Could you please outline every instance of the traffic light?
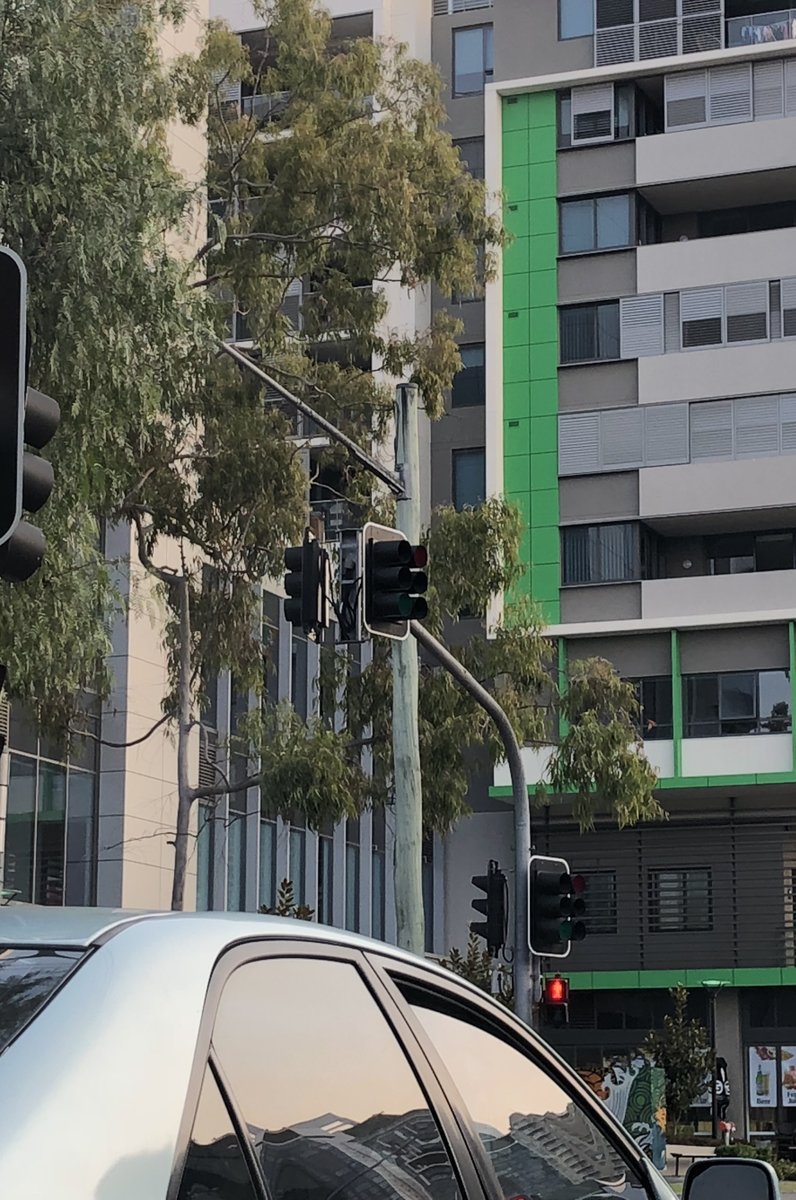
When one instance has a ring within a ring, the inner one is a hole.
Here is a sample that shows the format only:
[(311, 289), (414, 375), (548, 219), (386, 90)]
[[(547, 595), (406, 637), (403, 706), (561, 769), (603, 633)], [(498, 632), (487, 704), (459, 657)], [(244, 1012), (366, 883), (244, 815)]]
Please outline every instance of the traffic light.
[(568, 1010), (569, 992), (569, 980), (557, 975), (545, 978), (542, 999), (542, 1014), (544, 1023), (559, 1028), (567, 1025), (569, 1018)]
[[(11, 582), (25, 582), (41, 567), (46, 547), (46, 540), (41, 530), (26, 520), (19, 519), (9, 539), (0, 545), (0, 577)], [(50, 442), (60, 424), (60, 409), (56, 401), (28, 386), (24, 408), (23, 436), (25, 445), (40, 451)], [(25, 449), (21, 457), (21, 494), (22, 510), (35, 514), (43, 507), (50, 495), (54, 484), (53, 468), (47, 460)]]
[(369, 633), (402, 640), (408, 637), (410, 620), (422, 621), (426, 616), (428, 609), (424, 594), (429, 583), (424, 569), (427, 563), (426, 547), (411, 545), (400, 531), (369, 522), (363, 529), (364, 570), (363, 575), (363, 597), (364, 627)]
[(582, 896), (586, 883), (581, 875), (570, 875), (568, 863), (564, 859), (533, 855), (530, 861), (529, 886), (529, 930), (530, 950), (541, 957), (567, 957), (570, 951), (571, 941), (581, 941), (587, 933), (581, 917), (585, 914), (585, 903)]
[(469, 927), (472, 932), (485, 939), (489, 951), (494, 957), (506, 943), (508, 928), (508, 893), (506, 877), (495, 860), (490, 860), (487, 875), (472, 876), (472, 884), (485, 894), (483, 898), (476, 898), (472, 903), (472, 907), (487, 919), (471, 922)]
[(27, 276), (23, 261), (7, 247), (0, 245), (0, 545), (4, 544), (13, 534), (21, 518), (22, 508), (22, 471), (23, 431), (27, 352), (26, 309)]
[(284, 614), (287, 621), (295, 627), (302, 628), (309, 638), (316, 641), (330, 622), (331, 586), (329, 557), (308, 527), (302, 546), (286, 548), (284, 555), (284, 561), (287, 572), (283, 581), (287, 597), (284, 601)]

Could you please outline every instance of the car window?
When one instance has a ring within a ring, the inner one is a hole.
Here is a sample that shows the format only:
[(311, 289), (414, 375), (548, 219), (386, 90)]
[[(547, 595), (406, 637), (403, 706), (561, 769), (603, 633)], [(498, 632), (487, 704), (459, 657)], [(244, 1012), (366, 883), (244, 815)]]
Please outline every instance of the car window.
[(250, 1135), (272, 1200), (461, 1200), (456, 1177), (429, 1105), (399, 1044), (357, 969), (351, 964), (321, 959), (275, 958), (245, 964), (232, 973), (222, 993), (213, 1034), (213, 1048)]
[(0, 1053), (43, 1007), (70, 972), (74, 970), (86, 952), (49, 949), (0, 948)]
[(582, 1200), (586, 1197), (645, 1197), (644, 1184), (591, 1118), (542, 1068), (503, 1038), (467, 1018), (468, 1009), (457, 1010), (457, 1015), (436, 1006), (431, 995), (408, 995), (412, 1007), (459, 1092), (496, 1175), (499, 1188), (506, 1200), (531, 1197), (535, 1200)]
[(217, 1197), (223, 1200), (257, 1200), (247, 1165), (227, 1108), (211, 1070), (207, 1066), (177, 1200), (210, 1200)]

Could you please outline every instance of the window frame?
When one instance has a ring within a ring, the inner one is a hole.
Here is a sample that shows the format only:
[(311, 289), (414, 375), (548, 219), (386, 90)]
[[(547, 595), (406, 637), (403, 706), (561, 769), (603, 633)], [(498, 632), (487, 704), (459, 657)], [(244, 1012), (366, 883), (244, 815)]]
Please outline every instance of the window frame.
[[(458, 348), (462, 362), (462, 368), (455, 374), (451, 390), (450, 407), (452, 411), (484, 407), (486, 402), (486, 342), (468, 342), (459, 344)], [(461, 380), (463, 385), (468, 371), (481, 371), (480, 382), (481, 395), (479, 399), (469, 402), (460, 400), (456, 402), (456, 381)], [(476, 351), (480, 349), (482, 361), (478, 364), (465, 365), (463, 351)]]
[[(453, 139), (453, 145), (458, 149), (461, 161), (472, 178), (482, 180), (485, 178), (485, 138), (482, 136), (466, 137)], [(481, 164), (480, 168), (474, 171), (471, 166), (469, 159), (466, 156), (463, 148), (467, 146), (476, 146), (480, 147)]]
[[(620, 302), (619, 298), (559, 306), (559, 363), (561, 367), (577, 366), (598, 363), (613, 363), (622, 361), (621, 354), (621, 323)], [(563, 354), (564, 340), (563, 336), (562, 321), (564, 314), (579, 310), (593, 309), (593, 327), (595, 350), (598, 346), (599, 338), (598, 309), (615, 305), (616, 313), (618, 340), (617, 355), (601, 357), (597, 355), (587, 358), (580, 358), (564, 359)]]
[(219, 957), (211, 971), (200, 1021), (184, 1107), (177, 1134), (175, 1152), (166, 1200), (178, 1200), (183, 1172), (208, 1063), (215, 1078), (248, 1164), (258, 1200), (271, 1200), (245, 1120), (212, 1044), (212, 1036), (220, 1001), (226, 984), (234, 972), (250, 963), (271, 959), (298, 958), (304, 960), (348, 963), (356, 970), (384, 1020), (418, 1085), (438, 1126), (441, 1142), (454, 1170), (463, 1200), (500, 1200), (490, 1189), (482, 1187), (480, 1175), (475, 1166), (471, 1141), (449, 1099), (451, 1093), (446, 1091), (426, 1056), (420, 1052), (406, 1018), (407, 1007), (386, 984), (385, 974), (377, 969), (371, 955), (347, 945), (308, 938), (292, 940), (271, 936), (258, 937), (227, 948)]
[[(457, 512), (469, 509), (475, 510), (486, 501), (486, 446), (463, 446), (451, 448), (451, 504)], [(458, 500), (456, 483), (457, 479), (457, 462), (461, 460), (464, 455), (482, 454), (484, 467), (484, 498), (475, 504), (468, 504), (459, 505)]]
[(591, 13), (591, 29), (585, 33), (571, 34), (563, 33), (562, 13), (562, 9), (567, 0), (558, 0), (557, 10), (557, 35), (559, 41), (567, 41), (590, 37), (593, 38), (595, 34), (594, 5), (593, 0), (579, 0), (580, 5)]
[(573, 1101), (640, 1178), (651, 1200), (659, 1195), (649, 1160), (620, 1125), (609, 1120), (607, 1110), (596, 1095), (578, 1076), (563, 1069), (563, 1062), (543, 1039), (533, 1037), (512, 1012), (495, 1013), (494, 1003), (478, 993), (478, 989), (457, 979), (444, 979), (413, 964), (370, 953), (369, 960), (378, 971), (386, 990), (392, 994), (405, 1022), (436, 1078), (441, 1081), (477, 1167), (484, 1192), (494, 1200), (503, 1200), (503, 1195), (496, 1187), (493, 1167), (481, 1140), (471, 1126), (464, 1102), (424, 1028), (414, 1013), (401, 986), (419, 989), (438, 999), (447, 1011), (470, 1021), (500, 1039), (526, 1057), (550, 1078)]
[[(638, 195), (631, 189), (625, 189), (614, 192), (607, 192), (581, 196), (567, 196), (558, 200), (559, 239), (559, 257), (570, 258), (595, 254), (616, 253), (635, 248), (639, 245), (639, 225), (640, 207)], [(621, 197), (627, 199), (628, 204), (627, 241), (617, 245), (603, 246), (599, 245), (599, 225), (598, 216), (599, 200), (614, 199)], [(566, 207), (587, 202), (591, 205), (592, 245), (587, 249), (566, 250), (563, 243), (564, 229), (563, 215)]]
[[(764, 721), (770, 719), (761, 715), (760, 700), (761, 676), (772, 674), (789, 675), (788, 667), (750, 669), (715, 672), (690, 672), (682, 675), (683, 738), (755, 737), (776, 734), (788, 734), (792, 731), (793, 713), (789, 708), (787, 719), (790, 728), (772, 730), (764, 727)], [(738, 675), (750, 675), (754, 677), (754, 712), (748, 717), (738, 717), (724, 716), (722, 700), (722, 680)], [(716, 694), (716, 715), (714, 720), (693, 722), (690, 717), (689, 697), (693, 680), (710, 680), (715, 682)], [(723, 728), (734, 723), (739, 726), (745, 723), (754, 723), (755, 728), (748, 731)], [(692, 732), (695, 725), (702, 727)]]
[[(711, 866), (691, 865), (685, 867), (658, 867), (650, 869), (647, 874), (647, 926), (649, 933), (667, 934), (710, 933), (714, 928), (713, 875)], [(665, 875), (679, 876), (682, 887), (681, 897), (682, 924), (668, 926), (661, 924), (660, 877)], [(706, 915), (704, 924), (689, 925), (687, 876), (696, 872), (704, 873), (707, 878)]]
[[(494, 78), (494, 27), (492, 22), (484, 22), (474, 25), (467, 25), (456, 27), (452, 30), (451, 51), (451, 98), (456, 99), (483, 95), (486, 84)], [(457, 34), (481, 31), (481, 69), (482, 79), (480, 89), (473, 91), (458, 91), (456, 87), (456, 50)], [(490, 31), (492, 65), (487, 66), (487, 39), (486, 30)]]
[[(616, 521), (590, 522), (562, 526), (560, 531), (561, 539), (561, 588), (612, 586), (639, 582), (657, 576), (644, 572), (646, 531), (641, 521), (632, 519)], [(590, 530), (597, 531), (596, 546), (593, 542), (594, 534), (589, 535), (589, 557), (591, 566), (591, 556), (594, 551), (599, 557), (602, 553), (600, 542), (600, 532), (606, 528), (628, 527), (632, 530), (633, 550), (632, 574), (620, 578), (577, 580), (568, 580), (565, 575), (565, 566), (567, 562), (565, 539), (574, 531)]]

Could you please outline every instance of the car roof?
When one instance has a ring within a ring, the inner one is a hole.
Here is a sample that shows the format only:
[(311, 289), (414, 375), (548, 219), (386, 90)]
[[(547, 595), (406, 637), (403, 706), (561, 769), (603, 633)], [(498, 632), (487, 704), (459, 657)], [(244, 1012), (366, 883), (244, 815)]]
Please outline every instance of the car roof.
[(202, 935), (204, 941), (218, 953), (238, 942), (255, 938), (284, 938), (320, 941), (378, 952), (414, 965), (420, 962), (450, 979), (449, 972), (432, 960), (419, 958), (394, 946), (331, 927), (303, 920), (258, 914), (210, 912), (182, 913), (112, 909), (48, 907), (14, 902), (0, 907), (0, 948), (45, 946), (80, 949), (95, 946), (122, 933), (128, 926), (157, 922), (162, 934), (167, 930), (178, 941), (187, 921)]

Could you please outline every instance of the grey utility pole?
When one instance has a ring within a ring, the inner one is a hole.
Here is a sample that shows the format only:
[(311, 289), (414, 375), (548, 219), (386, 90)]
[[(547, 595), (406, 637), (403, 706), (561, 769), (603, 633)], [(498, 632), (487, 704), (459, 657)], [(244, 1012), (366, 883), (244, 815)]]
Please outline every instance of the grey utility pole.
[(491, 716), (497, 727), (504, 744), (512, 781), (514, 813), (515, 869), (514, 905), (514, 1011), (528, 1025), (537, 1026), (538, 1004), (541, 992), (540, 960), (530, 952), (529, 931), (529, 893), (530, 857), (532, 850), (532, 828), (526, 782), (520, 747), (508, 716), (494, 698), (441, 643), (420, 624), (413, 621), (410, 627), (415, 639)]
[[(422, 885), (422, 786), (419, 753), (418, 700), (419, 688), (418, 650), (414, 640), (410, 637), (392, 644), (393, 711), (392, 720), (395, 845), (394, 887), (398, 946), (421, 956), (425, 950), (425, 933)], [(413, 546), (419, 543), (420, 537), (420, 504), (418, 406), (417, 388), (412, 385), (399, 385), (396, 390), (395, 418), (396, 424), (396, 468), (405, 493), (396, 502), (396, 526)]]

